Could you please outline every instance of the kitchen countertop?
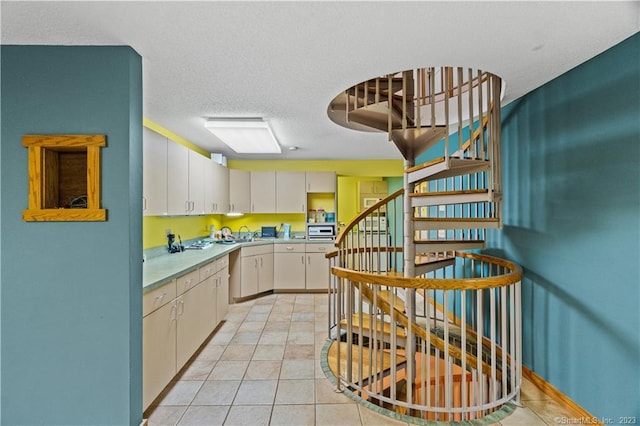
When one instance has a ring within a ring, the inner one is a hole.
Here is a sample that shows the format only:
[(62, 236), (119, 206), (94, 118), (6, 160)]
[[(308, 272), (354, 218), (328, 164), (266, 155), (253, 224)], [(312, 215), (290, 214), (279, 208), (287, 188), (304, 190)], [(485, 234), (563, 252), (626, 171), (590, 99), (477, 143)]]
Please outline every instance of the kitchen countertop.
[(224, 244), (215, 244), (209, 248), (201, 250), (187, 250), (180, 253), (168, 254), (168, 253), (148, 259), (143, 264), (143, 293), (148, 292), (158, 287), (171, 280), (194, 270), (216, 259), (243, 247), (270, 244), (323, 244), (332, 243), (329, 241), (316, 241), (304, 239), (263, 238), (259, 238), (251, 242)]

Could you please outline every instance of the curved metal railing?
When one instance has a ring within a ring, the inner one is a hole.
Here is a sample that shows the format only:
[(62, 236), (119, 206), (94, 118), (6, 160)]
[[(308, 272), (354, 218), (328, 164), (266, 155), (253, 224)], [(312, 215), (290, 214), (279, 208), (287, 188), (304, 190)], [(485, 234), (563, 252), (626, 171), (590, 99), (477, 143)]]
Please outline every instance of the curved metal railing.
[[(333, 342), (328, 352), (329, 365), (338, 382), (338, 389), (347, 388), (365, 400), (398, 413), (428, 420), (463, 421), (479, 418), (498, 409), (519, 395), (521, 380), (521, 340), (520, 283), (522, 272), (519, 266), (511, 262), (488, 255), (456, 251), (434, 254), (431, 269), (417, 277), (405, 276), (402, 242), (403, 231), (399, 214), (403, 193), (401, 189), (360, 214), (341, 231), (336, 242), (337, 249), (329, 256), (332, 260), (332, 276), (329, 331)], [(386, 229), (380, 227), (383, 210), (386, 218)], [(378, 224), (377, 230), (371, 229), (375, 220)]]

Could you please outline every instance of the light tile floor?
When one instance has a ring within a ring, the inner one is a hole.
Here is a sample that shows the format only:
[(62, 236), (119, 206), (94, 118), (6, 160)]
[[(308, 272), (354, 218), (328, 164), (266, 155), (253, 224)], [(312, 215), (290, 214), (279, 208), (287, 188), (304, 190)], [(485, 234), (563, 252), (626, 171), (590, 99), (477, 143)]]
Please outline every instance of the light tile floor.
[[(320, 368), (320, 353), (326, 342), (328, 309), (326, 294), (277, 294), (263, 297), (231, 306), (225, 321), (184, 372), (149, 410), (149, 425), (401, 425), (405, 424), (372, 411), (340, 393), (336, 393)], [(568, 411), (549, 398), (530, 382), (524, 381), (521, 401), (526, 405), (501, 421), (500, 425), (555, 425), (554, 417), (572, 418)]]

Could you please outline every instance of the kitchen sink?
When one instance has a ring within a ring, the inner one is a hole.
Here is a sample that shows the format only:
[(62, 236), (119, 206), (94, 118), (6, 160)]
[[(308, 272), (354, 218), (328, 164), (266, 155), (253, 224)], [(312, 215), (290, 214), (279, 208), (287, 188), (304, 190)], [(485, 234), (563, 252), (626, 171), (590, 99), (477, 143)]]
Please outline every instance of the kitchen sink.
[(235, 242), (237, 243), (241, 243), (252, 242), (253, 240), (253, 238), (251, 237), (238, 237), (240, 238), (235, 238)]

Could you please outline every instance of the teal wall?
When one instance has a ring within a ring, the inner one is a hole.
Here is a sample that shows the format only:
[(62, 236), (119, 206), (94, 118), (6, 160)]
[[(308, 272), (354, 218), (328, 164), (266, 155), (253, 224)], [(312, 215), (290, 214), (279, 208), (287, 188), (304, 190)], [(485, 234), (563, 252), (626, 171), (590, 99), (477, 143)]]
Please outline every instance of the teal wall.
[[(142, 200), (141, 146), (142, 124), (142, 68), (140, 56), (129, 47), (80, 47), (2, 46), (1, 202), (1, 372), (1, 424), (138, 425), (142, 418), (141, 386)], [(107, 147), (102, 149), (102, 207), (108, 210), (107, 222), (70, 222), (24, 223), (20, 216), (27, 205), (27, 150), (21, 144), (22, 134), (40, 134), (107, 134)]]
[(487, 245), (495, 252), (521, 264), (524, 269), (523, 298), (524, 364), (595, 416), (612, 418), (617, 424), (619, 416), (640, 416), (640, 272), (639, 268), (640, 212), (640, 33), (508, 105), (503, 110), (504, 228), (492, 233)]

